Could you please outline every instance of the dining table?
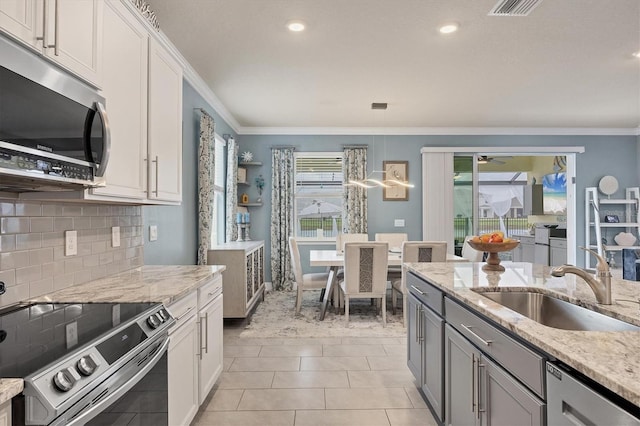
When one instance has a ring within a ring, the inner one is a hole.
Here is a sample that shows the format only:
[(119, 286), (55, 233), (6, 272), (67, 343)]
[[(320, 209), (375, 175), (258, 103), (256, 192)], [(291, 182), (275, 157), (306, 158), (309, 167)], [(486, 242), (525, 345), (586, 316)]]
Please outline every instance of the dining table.
[[(338, 269), (344, 267), (344, 254), (334, 250), (310, 250), (310, 266), (315, 267), (330, 267), (329, 274), (322, 302), (319, 319), (320, 321), (324, 320), (330, 298), (333, 293)], [(390, 250), (388, 253), (388, 266), (402, 266), (402, 257), (400, 251)], [(469, 261), (465, 258), (453, 254), (447, 253), (446, 262), (464, 262)]]

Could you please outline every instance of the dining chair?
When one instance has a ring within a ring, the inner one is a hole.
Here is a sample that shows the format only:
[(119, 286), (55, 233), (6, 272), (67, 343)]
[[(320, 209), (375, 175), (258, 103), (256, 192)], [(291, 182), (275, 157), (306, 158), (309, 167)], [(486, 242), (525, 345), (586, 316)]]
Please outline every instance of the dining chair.
[(391, 250), (396, 249), (400, 249), (403, 242), (408, 240), (408, 233), (375, 233), (375, 241), (386, 242), (388, 243)]
[[(412, 263), (421, 262), (446, 262), (447, 243), (443, 241), (415, 241), (411, 242), (407, 241), (402, 244), (402, 263), (408, 262)], [(403, 299), (403, 316), (404, 324), (406, 324), (406, 305), (407, 301), (406, 272), (403, 270), (400, 276), (396, 276), (392, 281), (392, 313), (395, 314), (398, 294), (401, 294)]]
[(461, 253), (461, 257), (465, 258), (471, 262), (480, 262), (483, 260), (484, 252), (476, 250), (470, 246), (467, 242), (469, 240), (473, 237), (471, 236), (466, 236), (463, 245)]
[(388, 244), (384, 242), (352, 242), (345, 244), (344, 276), (338, 285), (344, 298), (345, 310), (345, 318), (348, 325), (349, 319), (349, 305), (351, 299), (381, 299), (382, 324), (386, 326), (386, 275), (388, 260)]
[(303, 292), (305, 290), (310, 290), (325, 289), (330, 275), (329, 272), (303, 274), (301, 264), (299, 251), (296, 239), (293, 237), (289, 237), (289, 246), (292, 262), (292, 267), (295, 281), (297, 285), (297, 295), (295, 311), (296, 314), (300, 314)]
[(336, 251), (341, 254), (344, 253), (344, 244), (348, 242), (364, 242), (368, 241), (368, 234), (364, 233), (340, 233), (336, 235)]

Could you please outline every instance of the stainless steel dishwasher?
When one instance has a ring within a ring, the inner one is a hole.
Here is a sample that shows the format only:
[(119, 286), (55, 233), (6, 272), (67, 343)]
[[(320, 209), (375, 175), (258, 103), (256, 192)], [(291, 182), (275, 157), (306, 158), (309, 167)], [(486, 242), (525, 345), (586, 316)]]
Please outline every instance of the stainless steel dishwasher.
[(601, 425), (632, 426), (640, 426), (640, 408), (613, 395), (605, 395), (606, 389), (597, 389), (597, 384), (589, 383), (576, 372), (557, 364), (547, 362), (546, 374), (547, 384), (547, 426)]

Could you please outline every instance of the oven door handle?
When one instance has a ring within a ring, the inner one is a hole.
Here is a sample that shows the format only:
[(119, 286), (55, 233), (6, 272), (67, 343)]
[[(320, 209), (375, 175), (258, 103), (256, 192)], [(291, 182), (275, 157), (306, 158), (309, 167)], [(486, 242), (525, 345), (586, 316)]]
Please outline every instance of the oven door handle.
[(129, 380), (123, 384), (115, 391), (80, 415), (67, 423), (67, 426), (78, 425), (82, 425), (84, 424), (102, 412), (107, 407), (121, 397), (140, 381), (158, 362), (163, 357), (169, 346), (170, 339), (167, 337), (160, 348), (144, 367), (133, 376)]

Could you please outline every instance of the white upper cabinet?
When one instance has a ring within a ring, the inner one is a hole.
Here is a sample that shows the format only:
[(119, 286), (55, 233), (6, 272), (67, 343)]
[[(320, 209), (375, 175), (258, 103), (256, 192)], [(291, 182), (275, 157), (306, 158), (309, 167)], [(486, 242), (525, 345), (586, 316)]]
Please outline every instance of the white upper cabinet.
[(102, 46), (102, 22), (103, 0), (44, 0), (45, 55), (71, 71), (97, 86), (100, 86), (100, 50)]
[(97, 87), (101, 85), (100, 52), (102, 45), (102, 20), (103, 0), (0, 0), (0, 29), (14, 38), (34, 48), (51, 60)]
[(38, 31), (42, 36), (42, 24), (38, 30), (36, 22), (36, 0), (0, 0), (0, 28), (8, 34), (32, 47), (37, 48), (42, 45), (38, 38)]
[(106, 100), (111, 132), (111, 147), (109, 164), (105, 175), (107, 187), (92, 190), (93, 194), (115, 196), (138, 199), (146, 199), (147, 173), (146, 162), (147, 146), (147, 84), (148, 62), (148, 34), (145, 28), (119, 0), (108, 0), (104, 7), (104, 33), (102, 54), (103, 70), (103, 94)]
[(153, 200), (176, 202), (181, 202), (182, 194), (182, 68), (175, 58), (151, 37), (149, 48), (149, 107), (148, 148), (149, 180), (148, 199)]

